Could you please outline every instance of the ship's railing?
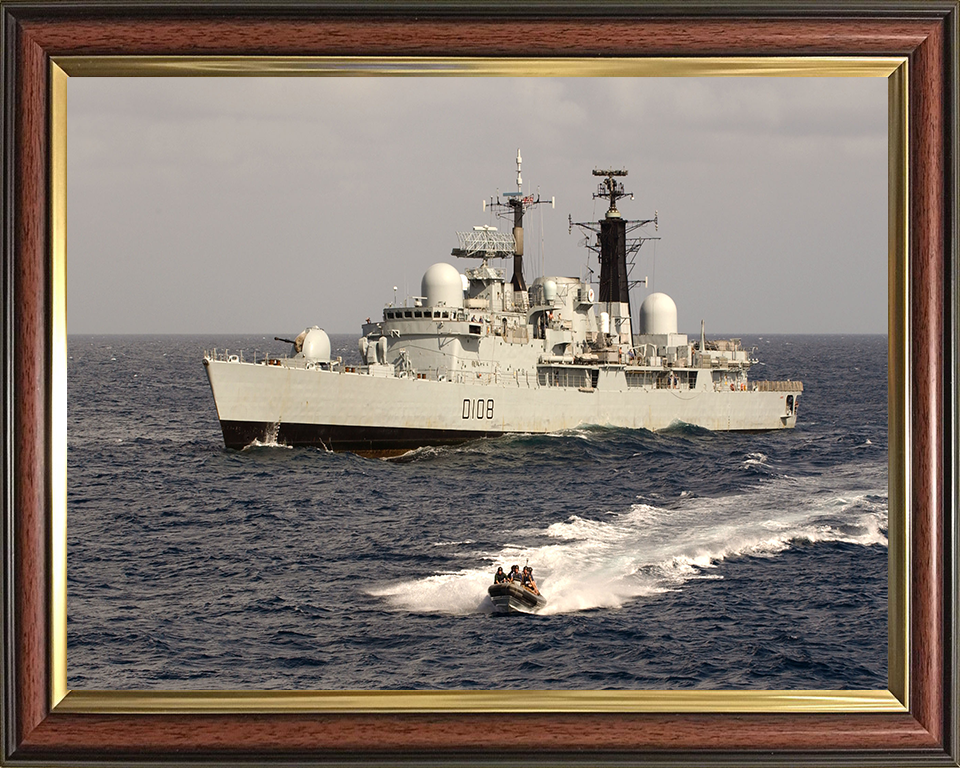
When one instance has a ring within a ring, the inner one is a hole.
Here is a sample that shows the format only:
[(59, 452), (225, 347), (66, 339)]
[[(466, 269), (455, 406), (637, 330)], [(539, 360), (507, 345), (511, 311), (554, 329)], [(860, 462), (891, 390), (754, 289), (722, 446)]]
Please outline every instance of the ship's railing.
[(488, 385), (494, 385), (531, 388), (537, 385), (537, 375), (535, 371), (501, 371), (497, 372), (477, 371), (467, 369), (453, 372), (443, 371), (438, 379), (455, 383), (481, 386)]
[[(204, 350), (204, 358), (212, 361), (233, 362), (246, 362), (244, 358), (244, 351), (241, 349), (233, 353), (228, 349), (222, 349), (214, 348), (213, 350)], [(258, 351), (254, 355), (254, 363), (256, 360), (256, 356)]]
[(252, 360), (247, 360), (243, 348), (232, 352), (230, 349), (224, 349), (214, 348), (213, 350), (204, 350), (204, 358), (212, 361), (229, 362), (234, 363), (238, 362), (243, 363), (247, 362), (258, 363), (262, 363), (268, 360), (275, 360), (288, 359), (288, 355), (283, 355), (269, 354), (258, 349), (254, 350)]
[(592, 387), (591, 369), (585, 368), (568, 368), (555, 366), (538, 367), (538, 384), (542, 387), (564, 387), (569, 388)]
[(689, 390), (695, 388), (697, 380), (697, 371), (645, 370), (633, 371), (628, 368), (624, 372), (627, 388), (646, 388), (680, 390)]
[[(266, 352), (261, 353), (259, 349), (254, 350), (252, 360), (247, 360), (243, 349), (232, 352), (228, 349), (215, 349), (204, 351), (204, 358), (211, 361), (234, 363), (253, 362), (251, 363), (282, 365), (281, 361), (291, 361), (294, 360), (287, 355), (270, 354)], [(322, 363), (310, 360), (302, 361), (299, 367), (310, 369), (319, 368), (333, 370), (343, 369), (343, 358), (339, 356)]]
[(755, 388), (759, 391), (777, 391), (792, 392), (803, 391), (803, 384), (799, 381), (754, 381)]

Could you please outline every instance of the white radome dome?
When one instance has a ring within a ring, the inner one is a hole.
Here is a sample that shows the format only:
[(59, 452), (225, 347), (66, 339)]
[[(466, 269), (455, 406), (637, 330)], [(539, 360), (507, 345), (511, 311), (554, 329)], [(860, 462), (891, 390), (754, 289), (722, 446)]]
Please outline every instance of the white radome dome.
[(557, 295), (558, 287), (556, 281), (551, 279), (548, 279), (543, 282), (543, 293), (544, 303), (551, 306), (554, 305), (557, 299)]
[(642, 303), (639, 314), (639, 332), (643, 334), (663, 335), (668, 334), (676, 334), (678, 326), (676, 303), (665, 293), (651, 293)]
[(330, 340), (326, 332), (315, 326), (307, 330), (302, 343), (302, 353), (305, 358), (320, 362), (330, 362), (331, 350)]
[(464, 290), (461, 275), (455, 267), (447, 263), (435, 263), (427, 269), (423, 276), (421, 283), (421, 294), (425, 299), (425, 306), (433, 307), (442, 306), (453, 308), (462, 308)]

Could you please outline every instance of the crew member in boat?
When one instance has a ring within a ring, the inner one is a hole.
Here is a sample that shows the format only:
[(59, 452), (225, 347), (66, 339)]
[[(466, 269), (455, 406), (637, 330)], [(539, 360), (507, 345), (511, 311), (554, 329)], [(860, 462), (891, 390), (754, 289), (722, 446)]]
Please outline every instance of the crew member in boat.
[(533, 568), (526, 565), (523, 571), (521, 584), (532, 591), (535, 595), (541, 595), (533, 578)]
[(494, 584), (500, 584), (505, 583), (507, 579), (502, 567), (498, 567), (497, 571), (494, 578)]
[(506, 581), (520, 583), (522, 580), (522, 575), (520, 572), (518, 565), (514, 564), (511, 569)]

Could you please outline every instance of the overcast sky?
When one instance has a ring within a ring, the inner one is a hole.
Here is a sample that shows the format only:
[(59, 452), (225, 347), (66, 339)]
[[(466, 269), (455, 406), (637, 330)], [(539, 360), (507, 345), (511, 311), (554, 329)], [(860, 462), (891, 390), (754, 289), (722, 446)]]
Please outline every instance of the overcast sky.
[(526, 280), (542, 274), (581, 276), (588, 253), (566, 221), (601, 219), (606, 205), (593, 199), (595, 167), (627, 168), (626, 188), (636, 196), (618, 206), (626, 218), (660, 217), (659, 241), (644, 244), (634, 276), (650, 276), (650, 288), (636, 290), (634, 307), (650, 289), (667, 293), (678, 305), (680, 332), (698, 333), (701, 318), (711, 333), (884, 333), (887, 329), (887, 83), (881, 78), (309, 78), (72, 78), (68, 82), (68, 333), (259, 333), (290, 336), (315, 323), (333, 333), (354, 333), (397, 295), (419, 295), (422, 272), (438, 261), (474, 266), (450, 256), (458, 232), (483, 223), (510, 229), (480, 209), (483, 199), (516, 188), (515, 153), (522, 151), (524, 188), (557, 201), (526, 215)]

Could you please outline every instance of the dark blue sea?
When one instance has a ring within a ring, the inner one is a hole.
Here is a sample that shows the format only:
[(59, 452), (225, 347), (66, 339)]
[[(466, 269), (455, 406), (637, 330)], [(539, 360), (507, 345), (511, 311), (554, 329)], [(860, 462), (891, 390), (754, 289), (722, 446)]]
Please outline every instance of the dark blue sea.
[[(479, 441), (386, 460), (275, 446), (225, 450), (202, 361), (204, 349), (229, 348), (250, 358), (287, 349), (269, 336), (69, 336), (68, 351), (68, 685), (76, 689), (886, 689), (887, 685), (887, 341), (885, 336), (743, 336), (762, 362), (750, 372), (755, 379), (801, 379), (805, 386), (797, 429), (764, 434), (712, 433), (687, 427), (661, 433), (597, 428)], [(549, 603), (540, 615), (494, 615), (485, 591), (497, 566), (529, 562)], [(354, 355), (355, 337), (333, 337), (346, 359)]]

